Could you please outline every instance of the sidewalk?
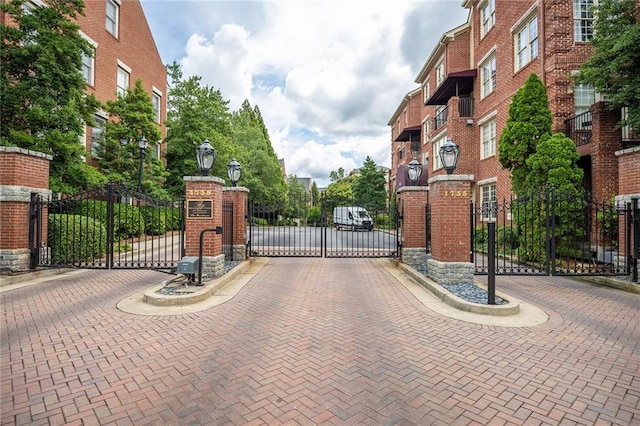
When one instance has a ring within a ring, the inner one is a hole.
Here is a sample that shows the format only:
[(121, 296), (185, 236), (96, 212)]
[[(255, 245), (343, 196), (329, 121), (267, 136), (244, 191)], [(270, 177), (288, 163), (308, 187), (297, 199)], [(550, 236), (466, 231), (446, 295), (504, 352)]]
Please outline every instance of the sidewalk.
[(116, 303), (167, 278), (166, 274), (144, 270), (89, 271), (0, 292), (4, 313), (0, 330), (1, 424), (394, 424), (621, 424), (640, 424), (640, 295), (555, 277), (497, 277), (497, 289), (545, 310), (550, 321), (534, 327), (504, 327), (478, 324), (450, 318), (428, 308), (375, 259), (312, 259), (272, 258), (231, 300), (206, 310), (170, 316), (136, 315), (117, 310)]

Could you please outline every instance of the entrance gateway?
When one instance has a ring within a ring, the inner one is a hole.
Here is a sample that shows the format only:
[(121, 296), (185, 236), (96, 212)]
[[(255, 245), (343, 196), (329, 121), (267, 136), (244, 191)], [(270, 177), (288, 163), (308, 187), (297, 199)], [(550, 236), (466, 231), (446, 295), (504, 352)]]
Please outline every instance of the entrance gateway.
[(250, 202), (248, 214), (249, 226), (249, 255), (253, 257), (322, 257), (330, 258), (345, 257), (385, 257), (398, 258), (401, 248), (401, 217), (395, 206), (376, 209), (366, 207), (352, 200), (335, 203), (323, 198), (316, 206), (308, 196), (303, 199), (266, 203)]

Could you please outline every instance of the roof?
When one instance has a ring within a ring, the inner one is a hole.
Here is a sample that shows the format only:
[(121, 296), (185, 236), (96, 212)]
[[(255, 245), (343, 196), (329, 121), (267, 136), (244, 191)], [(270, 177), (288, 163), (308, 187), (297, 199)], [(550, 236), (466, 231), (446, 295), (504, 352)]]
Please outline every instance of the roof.
[(403, 98), (403, 99), (399, 105), (390, 119), (388, 123), (389, 126), (392, 126), (410, 100), (421, 93), (421, 87), (417, 87), (417, 88), (407, 93)]
[(449, 99), (454, 96), (458, 96), (461, 94), (473, 93), (473, 84), (474, 80), (477, 76), (477, 69), (470, 69), (472, 70), (467, 70), (448, 74), (445, 80), (440, 85), (427, 101), (425, 105), (446, 105)]
[(429, 71), (436, 65), (436, 63), (444, 52), (444, 48), (449, 42), (454, 40), (457, 35), (469, 30), (471, 29), (469, 15), (467, 22), (444, 33), (421, 69), (415, 80), (415, 83), (422, 84), (428, 75)]

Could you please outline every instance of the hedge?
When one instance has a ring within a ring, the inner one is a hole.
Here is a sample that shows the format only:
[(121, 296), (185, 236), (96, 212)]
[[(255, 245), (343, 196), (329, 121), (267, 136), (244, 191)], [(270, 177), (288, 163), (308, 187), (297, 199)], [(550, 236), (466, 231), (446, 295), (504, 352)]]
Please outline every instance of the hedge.
[[(145, 223), (143, 215), (138, 207), (123, 203), (114, 203), (114, 239), (118, 240), (135, 237), (143, 236)], [(83, 200), (80, 204), (78, 214), (94, 219), (99, 220), (106, 226), (107, 220), (107, 201)]]
[(106, 243), (107, 235), (105, 227), (100, 221), (80, 215), (56, 214), (50, 214), (48, 217), (48, 241), (51, 248), (51, 261), (54, 263), (71, 260), (79, 261), (99, 257), (106, 252)]

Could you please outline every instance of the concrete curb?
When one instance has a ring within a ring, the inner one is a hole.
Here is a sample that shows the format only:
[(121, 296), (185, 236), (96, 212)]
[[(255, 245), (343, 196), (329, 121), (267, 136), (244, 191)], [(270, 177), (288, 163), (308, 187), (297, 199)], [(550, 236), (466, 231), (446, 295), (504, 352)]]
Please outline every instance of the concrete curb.
[[(505, 316), (519, 315), (520, 311), (520, 301), (512, 297), (496, 291), (496, 295), (509, 303), (501, 305), (485, 305), (469, 302), (451, 293), (443, 287), (439, 285), (412, 268), (404, 264), (399, 263), (398, 267), (432, 293), (439, 299), (450, 306), (463, 311), (482, 315)], [(474, 282), (475, 285), (486, 290), (486, 286), (478, 282)]]

